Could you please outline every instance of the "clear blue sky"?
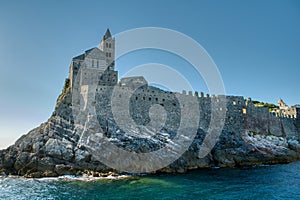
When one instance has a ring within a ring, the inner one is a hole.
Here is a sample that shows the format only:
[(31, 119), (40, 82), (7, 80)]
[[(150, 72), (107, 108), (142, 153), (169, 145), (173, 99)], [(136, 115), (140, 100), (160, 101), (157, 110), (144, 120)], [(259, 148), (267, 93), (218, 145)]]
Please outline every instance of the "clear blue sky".
[[(97, 46), (105, 30), (108, 26), (113, 34), (133, 28), (151, 26), (174, 29), (191, 37), (201, 44), (209, 53), (217, 65), (223, 77), (227, 94), (241, 95), (262, 101), (276, 103), (281, 96), (289, 105), (300, 103), (299, 89), (300, 81), (300, 1), (294, 0), (257, 0), (241, 1), (237, 0), (217, 1), (212, 0), (202, 1), (157, 1), (142, 0), (132, 1), (115, 1), (111, 0), (101, 1), (61, 1), (57, 0), (49, 1), (23, 1), (1, 1), (0, 12), (0, 94), (0, 148), (4, 148), (15, 141), (19, 137), (48, 119), (52, 112), (58, 95), (61, 91), (65, 79), (68, 75), (68, 70), (71, 58), (92, 47)], [(121, 71), (123, 66), (116, 66)]]

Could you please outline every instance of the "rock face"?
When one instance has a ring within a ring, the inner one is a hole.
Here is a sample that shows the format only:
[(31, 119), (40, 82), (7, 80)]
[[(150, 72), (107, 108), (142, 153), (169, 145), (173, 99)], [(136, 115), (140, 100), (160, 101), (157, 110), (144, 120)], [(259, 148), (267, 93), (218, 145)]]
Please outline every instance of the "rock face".
[[(29, 177), (35, 177), (56, 176), (68, 174), (78, 175), (85, 174), (100, 176), (110, 172), (117, 172), (102, 163), (79, 142), (80, 136), (79, 132), (70, 116), (72, 116), (71, 104), (71, 93), (66, 85), (63, 93), (58, 99), (57, 105), (53, 114), (47, 122), (42, 124), (17, 140), (15, 144), (4, 150), (0, 150), (0, 173), (19, 175)], [(217, 143), (209, 154), (203, 158), (199, 158), (198, 154), (204, 138), (207, 133), (204, 128), (199, 127), (195, 138), (187, 151), (178, 159), (168, 166), (157, 171), (157, 172), (184, 172), (191, 169), (214, 167), (235, 167), (262, 164), (285, 163), (300, 159), (300, 145), (297, 139), (284, 136), (278, 136), (271, 134), (265, 134), (244, 128), (236, 129), (241, 131), (234, 131), (229, 129), (230, 126), (228, 120), (232, 120), (228, 114), (225, 127), (220, 136)], [(120, 130), (112, 119), (110, 124), (102, 134), (106, 134), (110, 141), (116, 145), (129, 151), (142, 152), (147, 152), (155, 150), (165, 141), (161, 138), (153, 137), (147, 140), (138, 140), (138, 138), (133, 138)], [(168, 137), (173, 137), (172, 129), (166, 129), (164, 133), (169, 133)], [(107, 115), (103, 120), (110, 120)], [(103, 102), (100, 97), (99, 103)], [(101, 125), (101, 119), (99, 121)]]

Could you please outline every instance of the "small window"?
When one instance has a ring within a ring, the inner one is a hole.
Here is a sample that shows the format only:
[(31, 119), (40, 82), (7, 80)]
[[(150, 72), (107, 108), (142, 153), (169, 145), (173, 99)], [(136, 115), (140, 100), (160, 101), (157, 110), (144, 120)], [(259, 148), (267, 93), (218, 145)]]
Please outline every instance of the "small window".
[(111, 53), (109, 53), (109, 57), (111, 57)]
[(173, 106), (176, 106), (176, 103), (173, 103)]
[(158, 101), (158, 98), (156, 98), (156, 101)]
[(164, 106), (164, 104), (159, 104), (162, 106)]
[(108, 53), (106, 51), (106, 57), (108, 57)]
[(243, 114), (247, 114), (247, 112), (246, 108), (243, 108), (242, 111)]
[(108, 48), (108, 43), (106, 43), (106, 48)]
[(109, 43), (109, 48), (111, 48), (111, 43)]
[(143, 100), (145, 100), (145, 97), (143, 97)]
[(166, 99), (162, 99), (163, 103), (165, 100)]
[(136, 100), (138, 100), (138, 97), (136, 97)]
[(149, 97), (149, 101), (151, 101), (151, 97)]

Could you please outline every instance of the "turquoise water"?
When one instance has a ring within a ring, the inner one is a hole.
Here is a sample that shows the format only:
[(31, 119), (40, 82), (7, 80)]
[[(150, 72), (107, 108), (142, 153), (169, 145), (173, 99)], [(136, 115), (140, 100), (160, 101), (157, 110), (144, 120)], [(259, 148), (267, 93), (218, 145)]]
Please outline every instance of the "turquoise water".
[(28, 179), (12, 177), (4, 178), (0, 178), (0, 199), (142, 199), (240, 199), (300, 199), (300, 162), (285, 165), (261, 166), (242, 169), (214, 169), (194, 171), (186, 174), (173, 174), (153, 176), (131, 177), (119, 179), (85, 181), (70, 179)]

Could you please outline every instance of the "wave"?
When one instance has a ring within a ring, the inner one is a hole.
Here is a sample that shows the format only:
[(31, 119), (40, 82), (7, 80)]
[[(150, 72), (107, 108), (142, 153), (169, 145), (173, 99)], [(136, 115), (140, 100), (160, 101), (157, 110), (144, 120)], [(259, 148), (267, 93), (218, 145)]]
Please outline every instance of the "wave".
[(0, 177), (2, 179), (24, 179), (28, 180), (45, 181), (86, 181), (105, 180), (115, 180), (133, 178), (134, 176), (132, 175), (110, 175), (103, 177), (96, 177), (85, 175), (80, 176), (70, 175), (65, 175), (57, 177), (52, 177), (34, 178), (27, 178), (19, 176), (9, 175), (5, 177)]
[(112, 180), (125, 179), (134, 177), (131, 175), (110, 175), (103, 177), (96, 177), (85, 175), (81, 176), (69, 175), (62, 175), (64, 176), (54, 177), (50, 177), (38, 178), (34, 178), (35, 180), (44, 181), (59, 181), (63, 180), (68, 181), (87, 181), (104, 180)]

